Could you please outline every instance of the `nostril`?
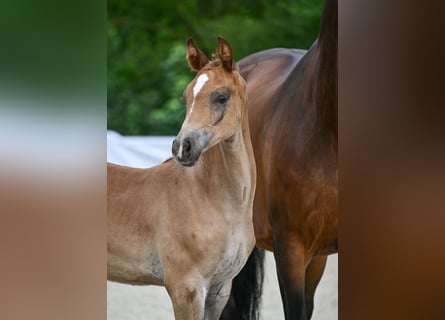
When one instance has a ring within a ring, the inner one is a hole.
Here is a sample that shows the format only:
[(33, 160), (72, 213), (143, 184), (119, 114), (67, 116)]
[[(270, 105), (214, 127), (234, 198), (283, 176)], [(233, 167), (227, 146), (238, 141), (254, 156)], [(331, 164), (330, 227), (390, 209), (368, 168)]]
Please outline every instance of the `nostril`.
[(190, 139), (185, 139), (183, 142), (183, 150), (188, 153), (189, 151), (190, 153), (191, 147)]

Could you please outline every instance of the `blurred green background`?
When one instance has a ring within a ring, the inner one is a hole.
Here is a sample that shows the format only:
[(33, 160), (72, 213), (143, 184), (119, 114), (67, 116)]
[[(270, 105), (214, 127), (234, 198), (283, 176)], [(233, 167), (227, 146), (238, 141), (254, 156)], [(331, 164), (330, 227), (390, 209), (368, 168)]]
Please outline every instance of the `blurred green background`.
[(308, 49), (318, 35), (319, 23), (324, 1), (294, 0), (283, 1), (253, 0), (189, 0), (183, 1), (163, 0), (159, 1), (147, 0), (108, 0), (108, 22), (107, 39), (108, 43), (107, 80), (107, 121), (108, 129), (115, 130), (124, 135), (176, 135), (185, 116), (185, 110), (181, 98), (184, 88), (194, 76), (185, 59), (185, 42), (190, 35), (199, 47), (209, 56), (214, 52), (217, 42), (217, 35), (222, 35), (231, 43), (236, 60), (258, 51), (276, 47), (299, 48)]

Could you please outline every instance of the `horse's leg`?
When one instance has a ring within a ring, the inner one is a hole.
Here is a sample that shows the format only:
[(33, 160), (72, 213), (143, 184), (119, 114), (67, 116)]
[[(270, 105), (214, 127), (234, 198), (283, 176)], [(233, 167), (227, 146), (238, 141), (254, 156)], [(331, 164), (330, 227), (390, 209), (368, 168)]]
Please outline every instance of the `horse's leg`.
[(326, 255), (322, 256), (314, 256), (306, 269), (305, 290), (305, 296), (306, 310), (307, 318), (310, 319), (312, 315), (314, 306), (314, 296), (316, 288), (318, 285), (324, 271), (327, 259)]
[(172, 301), (175, 316), (175, 320), (200, 320), (204, 319), (204, 311), (206, 296), (206, 288), (204, 279), (200, 275), (190, 274), (186, 274), (180, 277), (166, 277), (165, 286)]
[(210, 287), (206, 300), (205, 305), (205, 320), (217, 320), (219, 319), (226, 304), (230, 296), (232, 281), (228, 281), (224, 283), (214, 287)]
[(277, 269), (280, 290), (284, 309), (285, 317), (288, 320), (293, 319), (306, 320), (305, 295), (305, 280), (306, 258), (304, 246), (294, 234), (290, 232), (277, 232), (274, 236), (274, 253)]

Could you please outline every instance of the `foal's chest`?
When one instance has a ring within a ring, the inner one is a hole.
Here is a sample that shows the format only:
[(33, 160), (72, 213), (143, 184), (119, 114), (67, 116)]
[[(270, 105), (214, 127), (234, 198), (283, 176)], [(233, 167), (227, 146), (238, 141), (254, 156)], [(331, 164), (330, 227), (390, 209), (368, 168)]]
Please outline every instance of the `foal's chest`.
[(245, 264), (250, 253), (254, 245), (255, 241), (253, 228), (250, 225), (243, 228), (237, 226), (228, 233), (224, 243), (221, 243), (219, 247), (214, 247), (210, 255), (214, 256), (209, 258), (212, 260), (213, 270), (208, 273), (213, 273), (212, 282), (218, 282), (232, 278), (236, 276)]

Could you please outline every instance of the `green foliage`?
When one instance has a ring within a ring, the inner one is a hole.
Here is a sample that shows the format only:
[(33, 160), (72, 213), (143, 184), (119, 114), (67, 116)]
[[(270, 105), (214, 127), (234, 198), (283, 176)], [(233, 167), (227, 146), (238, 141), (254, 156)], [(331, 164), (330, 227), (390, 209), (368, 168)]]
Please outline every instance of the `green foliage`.
[(230, 0), (194, 0), (178, 1), (166, 0), (160, 1), (144, 0), (108, 0), (108, 128), (126, 135), (173, 135), (177, 133), (185, 115), (184, 105), (181, 99), (182, 93), (188, 83), (194, 76), (185, 59), (185, 42), (191, 35), (199, 47), (209, 56), (216, 49), (217, 35), (222, 35), (231, 43), (237, 60), (257, 51), (277, 47), (301, 48), (306, 49), (313, 43), (318, 33), (321, 13), (324, 1), (294, 0), (283, 1), (249, 0), (240, 1)]

